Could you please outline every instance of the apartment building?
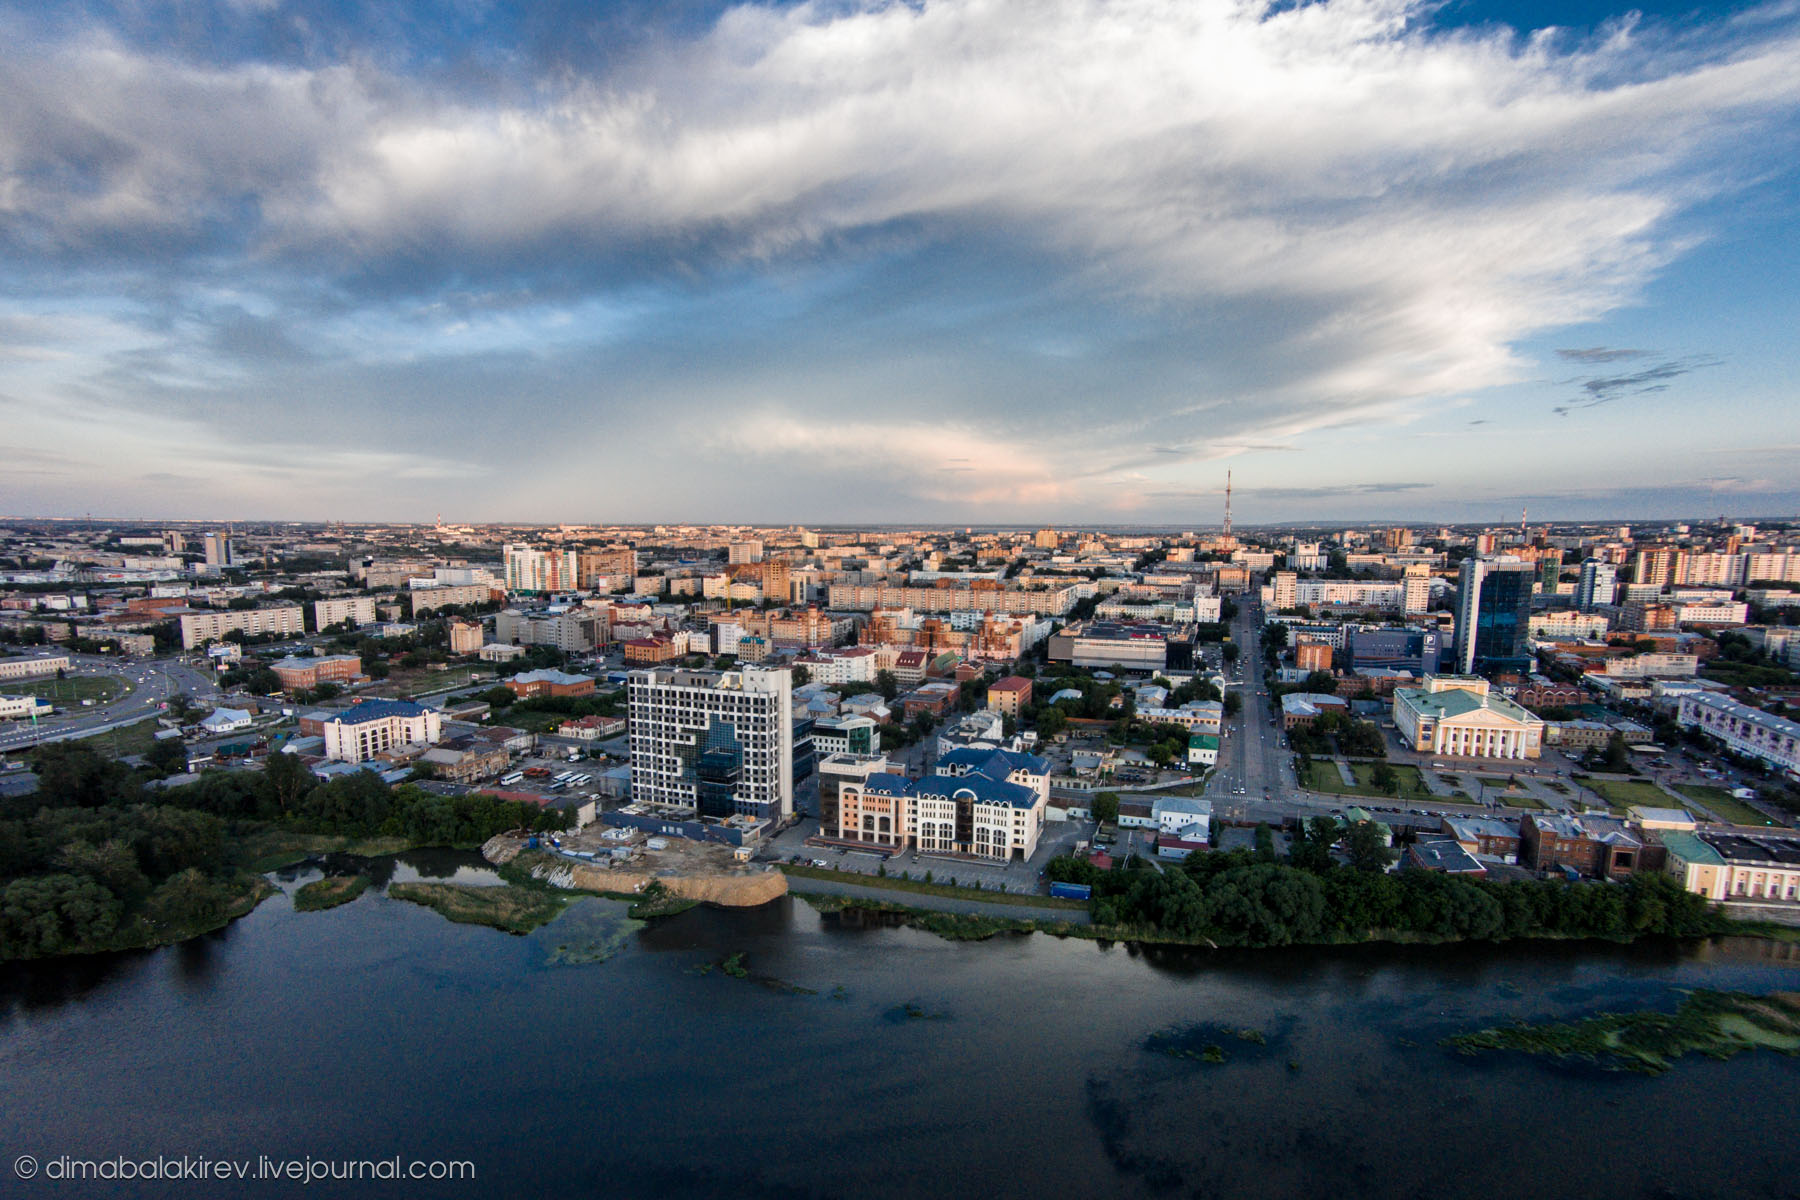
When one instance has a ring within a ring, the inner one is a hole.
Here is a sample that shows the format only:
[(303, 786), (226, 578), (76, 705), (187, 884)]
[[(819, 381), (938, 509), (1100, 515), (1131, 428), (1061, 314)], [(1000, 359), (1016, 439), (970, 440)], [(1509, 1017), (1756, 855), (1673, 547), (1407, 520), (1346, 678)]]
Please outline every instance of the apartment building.
[(1009, 675), (990, 684), (987, 690), (986, 707), (1007, 716), (1018, 717), (1023, 708), (1030, 704), (1032, 693), (1032, 680), (1023, 677)]
[(729, 671), (696, 671), (664, 667), (631, 672), (629, 683), (632, 794), (636, 801), (691, 808), (700, 816), (718, 818), (736, 815), (776, 821), (786, 820), (793, 812), (793, 741), (791, 672), (748, 667)]
[(194, 610), (181, 613), (179, 619), (183, 649), (195, 649), (210, 641), (220, 641), (228, 632), (237, 631), (247, 636), (271, 634), (282, 636), (300, 636), (304, 634), (304, 612), (300, 605), (285, 605), (247, 610)]
[(447, 624), (447, 637), (450, 652), (455, 655), (463, 655), (477, 653), (484, 643), (484, 628), (482, 624), (452, 620)]
[(573, 591), (579, 588), (578, 553), (573, 550), (547, 550), (523, 544), (508, 543), (503, 546), (503, 555), (506, 589), (510, 592), (545, 593)]
[(438, 585), (415, 588), (409, 592), (412, 613), (416, 618), (445, 607), (471, 607), (490, 603), (497, 598), (497, 593), (490, 585), (483, 583), (472, 584)]
[(374, 623), (377, 619), (375, 598), (366, 596), (317, 600), (313, 603), (314, 629), (321, 630), (346, 622), (356, 627)]
[(584, 549), (577, 552), (577, 579), (583, 589), (594, 589), (603, 578), (609, 582), (613, 590), (634, 579), (638, 568), (637, 552), (627, 545), (602, 549)]
[(1780, 770), (1792, 773), (1800, 772), (1800, 724), (1742, 703), (1728, 696), (1706, 691), (1697, 691), (1681, 696), (1677, 710), (1677, 722), (1683, 726), (1697, 728), (1717, 739), (1734, 752), (1758, 759)]

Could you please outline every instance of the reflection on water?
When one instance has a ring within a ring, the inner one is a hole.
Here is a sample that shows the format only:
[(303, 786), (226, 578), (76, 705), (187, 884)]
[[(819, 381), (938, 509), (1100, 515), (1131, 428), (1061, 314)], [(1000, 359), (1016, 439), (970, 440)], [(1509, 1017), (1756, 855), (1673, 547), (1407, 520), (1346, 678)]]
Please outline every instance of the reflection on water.
[[(748, 912), (697, 909), (634, 931), (617, 904), (587, 901), (528, 938), (451, 922), (372, 892), (349, 906), (307, 915), (271, 902), (221, 935), (178, 949), (27, 966), (0, 974), (0, 1066), (8, 1087), (0, 1128), (14, 1153), (261, 1153), (469, 1158), (481, 1168), (479, 1195), (780, 1196), (1446, 1195), (1518, 1198), (1521, 1190), (1586, 1197), (1788, 1195), (1800, 1161), (1785, 1106), (1744, 1105), (1741, 1097), (1792, 1095), (1800, 1062), (1770, 1055), (1682, 1063), (1664, 1079), (1606, 1076), (1501, 1055), (1465, 1060), (1439, 1047), (1441, 1037), (1506, 1020), (1668, 1005), (1679, 989), (1796, 987), (1792, 946), (1759, 942), (1345, 948), (1223, 954), (1026, 936), (953, 944), (914, 930), (822, 917), (790, 897)], [(475, 882), (483, 872), (467, 855), (392, 859), (392, 877)], [(309, 1187), (320, 1195), (410, 1195), (366, 1183)]]

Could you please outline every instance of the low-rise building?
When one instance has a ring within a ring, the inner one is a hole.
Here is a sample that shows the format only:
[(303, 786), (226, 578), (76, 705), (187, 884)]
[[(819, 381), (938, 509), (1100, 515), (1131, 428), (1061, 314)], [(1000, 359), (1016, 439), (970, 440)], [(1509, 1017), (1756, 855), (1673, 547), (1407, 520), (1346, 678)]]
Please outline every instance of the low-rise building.
[(1190, 766), (1210, 767), (1217, 765), (1220, 742), (1220, 737), (1214, 734), (1193, 733), (1189, 736), (1187, 759)]
[(321, 683), (348, 684), (363, 678), (360, 655), (349, 654), (311, 657), (288, 656), (272, 664), (270, 668), (279, 680), (283, 691), (290, 693), (317, 688)]
[(572, 674), (553, 669), (542, 669), (516, 675), (507, 679), (504, 685), (521, 699), (540, 697), (577, 697), (594, 695), (596, 681), (590, 676)]
[(597, 714), (567, 719), (558, 726), (557, 733), (561, 737), (585, 741), (604, 740), (618, 735), (626, 731), (627, 723), (623, 718), (605, 716)]
[(1545, 723), (1515, 703), (1491, 692), (1488, 681), (1474, 676), (1427, 676), (1419, 688), (1395, 688), (1391, 708), (1398, 733), (1414, 751), (1442, 756), (1517, 759), (1533, 759), (1541, 756)]
[(1623, 823), (1602, 818), (1533, 813), (1522, 817), (1520, 829), (1520, 858), (1525, 865), (1540, 871), (1564, 869), (1589, 877), (1611, 879), (1621, 878), (1635, 872), (1643, 847), (1642, 842), (1626, 831)]
[(437, 741), (441, 732), (441, 714), (435, 710), (409, 701), (387, 700), (364, 700), (345, 712), (334, 715), (322, 723), (326, 758), (349, 763), (365, 762), (393, 748), (417, 744), (428, 745)]
[(70, 668), (72, 660), (66, 655), (26, 655), (0, 658), (0, 682), (53, 676)]
[(1794, 901), (1800, 898), (1800, 840), (1793, 837), (1672, 831), (1663, 832), (1660, 839), (1667, 852), (1667, 868), (1689, 890), (1716, 900)]
[(1288, 693), (1281, 697), (1283, 729), (1311, 728), (1320, 716), (1328, 712), (1347, 715), (1349, 711), (1348, 701), (1338, 696), (1319, 693)]
[(872, 775), (860, 783), (845, 781), (840, 789), (835, 838), (893, 852), (913, 845), (921, 852), (996, 860), (1027, 859), (1034, 853), (1045, 821), (1048, 796), (1048, 764), (1035, 756), (1005, 751), (957, 750), (939, 760), (935, 773), (913, 781), (890, 775)]

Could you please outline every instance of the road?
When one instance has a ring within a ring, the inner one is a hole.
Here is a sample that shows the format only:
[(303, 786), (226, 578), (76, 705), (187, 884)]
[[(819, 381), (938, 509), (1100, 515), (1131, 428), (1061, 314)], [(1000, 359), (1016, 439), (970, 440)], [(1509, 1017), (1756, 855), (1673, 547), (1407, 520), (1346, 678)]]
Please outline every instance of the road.
[(1207, 796), (1217, 804), (1243, 804), (1252, 799), (1293, 795), (1298, 789), (1290, 756), (1284, 748), (1279, 728), (1271, 721), (1272, 706), (1262, 676), (1263, 661), (1260, 604), (1254, 592), (1243, 594), (1232, 635), (1239, 651), (1231, 681), (1241, 681), (1235, 689), (1243, 701), (1238, 715), (1226, 718), (1218, 765), (1207, 787)]
[(90, 737), (140, 722), (161, 712), (170, 697), (185, 692), (198, 705), (211, 705), (219, 700), (219, 691), (205, 673), (178, 659), (136, 660), (112, 656), (71, 654), (69, 676), (118, 676), (126, 682), (127, 693), (107, 704), (74, 710), (36, 721), (19, 721), (0, 726), (0, 753), (19, 750), (36, 744)]

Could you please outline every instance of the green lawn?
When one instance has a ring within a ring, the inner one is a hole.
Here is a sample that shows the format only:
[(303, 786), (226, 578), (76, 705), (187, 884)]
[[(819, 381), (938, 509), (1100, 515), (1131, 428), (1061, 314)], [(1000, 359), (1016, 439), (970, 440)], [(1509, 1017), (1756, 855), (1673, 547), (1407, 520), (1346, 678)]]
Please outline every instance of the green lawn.
[(1521, 793), (1514, 794), (1504, 794), (1500, 796), (1500, 803), (1510, 808), (1533, 810), (1542, 810), (1549, 807), (1542, 802), (1527, 794)]
[(933, 895), (975, 901), (1023, 906), (1085, 910), (1089, 905), (1084, 901), (1049, 897), (1044, 895), (976, 889), (914, 879), (900, 879), (891, 874), (885, 877), (816, 868), (806, 865), (779, 863), (778, 868), (789, 876), (827, 880), (897, 891)]
[(1639, 780), (1623, 781), (1609, 781), (1590, 778), (1582, 784), (1588, 791), (1598, 794), (1611, 809), (1622, 810), (1635, 806), (1665, 808), (1675, 806), (1673, 798), (1653, 783)]
[(1677, 788), (1679, 792), (1707, 808), (1721, 820), (1731, 823), (1752, 826), (1762, 826), (1771, 823), (1765, 814), (1731, 795), (1724, 789), (1703, 785), (1684, 785)]
[(1354, 786), (1346, 786), (1334, 762), (1314, 760), (1304, 784), (1311, 790), (1339, 795), (1349, 795), (1377, 799), (1427, 799), (1433, 795), (1425, 785), (1417, 768), (1409, 766), (1398, 766), (1393, 769), (1399, 781), (1398, 793), (1382, 791), (1374, 785), (1373, 776), (1377, 765), (1365, 763), (1351, 764), (1351, 770), (1356, 782)]
[(125, 680), (118, 676), (71, 676), (64, 679), (49, 678), (19, 681), (9, 681), (0, 685), (0, 691), (10, 695), (34, 695), (50, 701), (59, 707), (79, 707), (82, 700), (91, 699), (100, 704), (109, 702), (125, 694), (128, 690)]

